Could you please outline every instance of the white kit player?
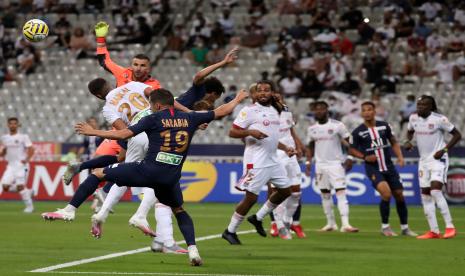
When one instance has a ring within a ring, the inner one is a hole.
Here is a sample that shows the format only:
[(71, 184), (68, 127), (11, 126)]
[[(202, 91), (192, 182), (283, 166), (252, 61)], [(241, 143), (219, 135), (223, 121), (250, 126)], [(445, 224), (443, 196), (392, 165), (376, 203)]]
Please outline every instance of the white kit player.
[[(407, 136), (407, 140), (404, 145), (408, 151), (413, 148), (411, 141), (415, 134), (420, 157), (418, 168), (419, 183), (421, 190), (421, 197), (425, 215), (431, 230), (416, 238), (421, 239), (432, 239), (441, 238), (436, 215), (436, 205), (445, 221), (446, 227), (443, 238), (453, 238), (456, 234), (456, 230), (454, 226), (447, 202), (442, 192), (442, 188), (447, 180), (447, 173), (449, 160), (447, 152), (452, 147), (461, 139), (461, 134), (449, 120), (443, 115), (437, 113), (437, 108), (436, 103), (433, 97), (424, 95), (419, 98), (417, 102), (417, 113), (412, 114), (409, 119)], [(446, 144), (444, 137), (446, 133), (452, 134), (452, 139)]]
[(344, 159), (344, 155), (342, 151), (342, 144), (349, 144), (350, 134), (344, 124), (338, 121), (329, 118), (328, 111), (328, 104), (322, 100), (315, 103), (315, 117), (318, 122), (308, 128), (308, 136), (309, 144), (307, 151), (306, 174), (310, 176), (311, 164), (311, 160), (315, 155), (315, 183), (321, 193), (322, 203), (323, 209), (327, 219), (327, 223), (320, 231), (331, 231), (338, 230), (333, 210), (333, 201), (331, 191), (333, 188), (336, 194), (337, 204), (341, 219), (341, 232), (358, 232), (359, 230), (349, 224), (349, 204), (346, 195), (345, 170), (351, 170), (351, 161), (347, 159), (343, 166)]
[(0, 156), (5, 158), (8, 163), (5, 171), (0, 181), (0, 183), (4, 192), (18, 192), (26, 206), (24, 210), (25, 213), (31, 213), (34, 209), (32, 199), (33, 191), (26, 186), (26, 184), (29, 168), (29, 163), (34, 153), (34, 149), (31, 141), (28, 135), (19, 133), (18, 130), (19, 126), (19, 121), (16, 117), (7, 118), (7, 123), (9, 130), (9, 134), (3, 135), (0, 141)]
[[(302, 178), (301, 169), (296, 156), (289, 157), (283, 150), (277, 150), (278, 162), (283, 165), (286, 171), (286, 175), (291, 188), (291, 195), (273, 211), (275, 222), (271, 227), (277, 229), (277, 233), (270, 233), (274, 235), (278, 234), (281, 239), (291, 239), (292, 236), (289, 230), (293, 230), (299, 238), (305, 238), (305, 234), (302, 230), (299, 222), (293, 222), (293, 217), (300, 203)], [(295, 122), (292, 114), (284, 104), (282, 104), (283, 110), (280, 114), (280, 137), (279, 142), (289, 147), (296, 149), (297, 153), (301, 153), (304, 147), (294, 130)], [(274, 93), (274, 96), (280, 103), (284, 103), (281, 93)]]
[(290, 185), (286, 176), (286, 172), (283, 166), (279, 163), (276, 152), (277, 148), (285, 151), (291, 156), (295, 154), (295, 150), (280, 143), (279, 142), (279, 131), (280, 125), (279, 114), (274, 105), (276, 103), (272, 96), (272, 92), (275, 91), (273, 82), (268, 81), (258, 81), (256, 87), (256, 91), (254, 97), (256, 101), (253, 105), (244, 107), (235, 120), (229, 134), (233, 138), (244, 139), (246, 144), (244, 154), (244, 166), (247, 170), (239, 188), (245, 191), (245, 195), (243, 199), (237, 206), (227, 229), (223, 232), (222, 237), (231, 244), (242, 244), (236, 235), (237, 230), (252, 206), (256, 203), (259, 193), (266, 184), (270, 181), (276, 188), (276, 189), (259, 211), (254, 215), (248, 217), (247, 220), (254, 225), (258, 233), (262, 236), (267, 236), (262, 223), (263, 218), (271, 212), (291, 194)]
[[(147, 99), (152, 89), (150, 86), (139, 82), (130, 82), (111, 91), (109, 83), (104, 79), (98, 78), (91, 81), (88, 86), (90, 92), (95, 96), (106, 101), (105, 105), (102, 112), (107, 122), (117, 129), (125, 129), (130, 122), (137, 113), (149, 107)], [(147, 215), (152, 206), (154, 206), (156, 200), (153, 189), (139, 188), (133, 188), (132, 191), (135, 195), (145, 192), (143, 199), (135, 215), (130, 218), (130, 225), (137, 227), (145, 234), (155, 237), (156, 235), (150, 227), (147, 220)], [(56, 220), (74, 220), (75, 215), (75, 211), (85, 200), (87, 196), (80, 196), (76, 193), (66, 207), (55, 212), (42, 213), (42, 215), (45, 219)], [(117, 202), (122, 196), (121, 191), (125, 192), (127, 188), (113, 185), (112, 190), (115, 191), (107, 196), (108, 202)], [(101, 234), (101, 229), (93, 226), (99, 226), (94, 216), (93, 221), (92, 234), (98, 238)], [(146, 148), (146, 144), (142, 140), (142, 143), (133, 144), (132, 150), (142, 151)], [(162, 220), (157, 223), (165, 223), (172, 228), (171, 212)], [(130, 156), (132, 153), (128, 151), (126, 154)], [(136, 139), (132, 141), (140, 142), (140, 140)], [(106, 209), (101, 211), (106, 212)]]

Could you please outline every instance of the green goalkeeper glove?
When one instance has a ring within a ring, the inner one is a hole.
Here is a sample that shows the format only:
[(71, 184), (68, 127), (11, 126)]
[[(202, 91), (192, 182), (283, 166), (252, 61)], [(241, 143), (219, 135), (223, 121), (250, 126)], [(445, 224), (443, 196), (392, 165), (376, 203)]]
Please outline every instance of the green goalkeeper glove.
[(95, 26), (95, 31), (96, 37), (106, 37), (108, 33), (109, 26), (106, 22), (102, 21), (100, 22), (98, 22)]

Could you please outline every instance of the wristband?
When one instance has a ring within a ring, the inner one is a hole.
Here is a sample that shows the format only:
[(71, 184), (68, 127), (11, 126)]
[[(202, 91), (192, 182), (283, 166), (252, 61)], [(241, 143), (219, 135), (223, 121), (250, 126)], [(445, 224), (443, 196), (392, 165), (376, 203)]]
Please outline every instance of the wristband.
[(348, 154), (347, 159), (353, 161), (354, 159), (355, 158), (351, 155), (349, 155)]
[(312, 163), (310, 161), (306, 161), (305, 164), (306, 165), (310, 165)]
[(106, 38), (104, 37), (96, 37), (96, 42), (99, 43), (105, 43), (106, 42)]

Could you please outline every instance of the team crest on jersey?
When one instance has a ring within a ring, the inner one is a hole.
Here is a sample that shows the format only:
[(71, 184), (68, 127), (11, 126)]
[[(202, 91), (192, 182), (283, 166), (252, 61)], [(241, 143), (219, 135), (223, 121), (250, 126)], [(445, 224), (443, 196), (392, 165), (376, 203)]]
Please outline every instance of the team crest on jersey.
[(247, 117), (247, 113), (244, 111), (243, 110), (240, 114), (240, 116), (243, 120), (244, 119)]
[(376, 180), (376, 176), (373, 174), (371, 177), (372, 181), (375, 181)]
[(434, 124), (429, 124), (428, 127), (430, 129), (434, 129)]
[(270, 125), (270, 121), (268, 120), (264, 120), (263, 123), (264, 126), (269, 126)]
[(329, 133), (330, 135), (334, 133), (334, 130), (333, 129), (329, 129), (328, 131), (328, 135)]

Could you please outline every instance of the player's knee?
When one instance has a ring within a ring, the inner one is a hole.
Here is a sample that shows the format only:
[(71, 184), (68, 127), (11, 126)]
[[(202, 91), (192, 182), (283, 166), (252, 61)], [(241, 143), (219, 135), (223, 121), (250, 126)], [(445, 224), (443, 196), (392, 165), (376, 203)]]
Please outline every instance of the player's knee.
[(4, 184), (2, 184), (2, 187), (3, 191), (8, 192), (10, 189), (10, 185)]
[(430, 195), (431, 189), (429, 188), (421, 188), (421, 194), (426, 195)]
[(398, 189), (400, 190), (395, 190), (393, 195), (396, 201), (404, 201), (403, 190), (404, 189)]
[(431, 190), (442, 190), (442, 183), (438, 181), (432, 181), (431, 184)]
[(301, 186), (299, 185), (293, 185), (292, 187), (291, 185), (291, 190), (293, 193), (296, 192), (301, 192)]
[(277, 190), (280, 195), (285, 198), (286, 198), (290, 196), (291, 196), (291, 190), (290, 188), (287, 188), (283, 189), (279, 189)]
[(332, 192), (328, 189), (320, 189), (321, 193), (324, 194), (329, 194)]
[(345, 188), (341, 188), (343, 189), (336, 189), (336, 195), (344, 195), (346, 193)]
[(97, 178), (102, 179), (103, 179), (105, 175), (103, 171), (103, 168), (96, 168), (98, 169), (93, 169), (92, 172), (92, 174), (96, 176)]
[(24, 190), (25, 186), (24, 188), (24, 185), (17, 185), (16, 188), (19, 193), (20, 191)]
[(247, 191), (246, 193), (245, 200), (246, 202), (251, 203), (253, 204), (257, 202), (258, 198), (258, 196), (257, 195)]
[(178, 206), (180, 207), (173, 207), (171, 208), (173, 213), (176, 214), (186, 211), (183, 209), (183, 206)]

